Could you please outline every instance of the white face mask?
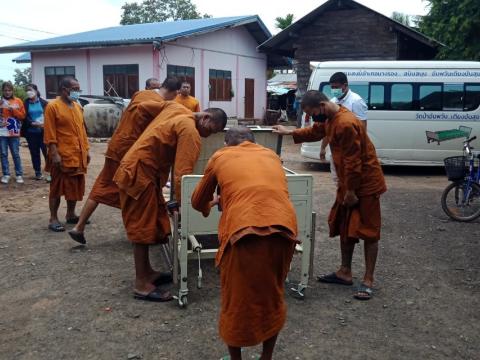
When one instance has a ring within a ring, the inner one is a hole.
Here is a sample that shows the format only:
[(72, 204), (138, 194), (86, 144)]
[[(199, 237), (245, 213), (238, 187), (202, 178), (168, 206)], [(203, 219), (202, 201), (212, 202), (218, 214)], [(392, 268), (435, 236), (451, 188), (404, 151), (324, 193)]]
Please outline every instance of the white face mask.
[(28, 98), (32, 99), (36, 96), (36, 92), (32, 90), (30, 90), (26, 92), (26, 93), (28, 97)]

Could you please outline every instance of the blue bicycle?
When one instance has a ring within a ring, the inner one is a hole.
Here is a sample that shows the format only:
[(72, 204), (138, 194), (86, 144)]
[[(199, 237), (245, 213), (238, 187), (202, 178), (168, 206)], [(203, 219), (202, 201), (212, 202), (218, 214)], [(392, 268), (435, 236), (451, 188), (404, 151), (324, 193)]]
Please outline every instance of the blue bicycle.
[(465, 152), (463, 156), (448, 157), (444, 160), (445, 168), (448, 178), (452, 182), (447, 186), (442, 195), (441, 201), (443, 210), (448, 216), (454, 220), (464, 222), (472, 221), (480, 216), (480, 151), (474, 151), (470, 143), (476, 139), (476, 135), (464, 142), (463, 148)]

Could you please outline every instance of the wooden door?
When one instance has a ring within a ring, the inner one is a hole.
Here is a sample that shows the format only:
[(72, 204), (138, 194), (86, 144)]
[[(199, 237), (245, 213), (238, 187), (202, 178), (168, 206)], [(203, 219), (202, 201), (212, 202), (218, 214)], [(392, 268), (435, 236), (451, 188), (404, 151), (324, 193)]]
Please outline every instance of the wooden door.
[(254, 79), (251, 79), (245, 78), (245, 108), (244, 117), (248, 119), (254, 118)]

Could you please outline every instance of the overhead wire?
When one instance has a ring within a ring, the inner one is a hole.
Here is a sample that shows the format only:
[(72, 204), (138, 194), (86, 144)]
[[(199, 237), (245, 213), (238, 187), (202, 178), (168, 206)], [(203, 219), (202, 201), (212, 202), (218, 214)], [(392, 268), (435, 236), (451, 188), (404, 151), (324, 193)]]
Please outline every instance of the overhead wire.
[(2, 34), (0, 34), (1, 37), (11, 38), (12, 39), (24, 41), (33, 41), (31, 40), (22, 38), (8, 35)]
[(61, 34), (51, 32), (38, 29), (21, 26), (9, 23), (4, 22), (0, 22), (0, 24), (1, 24), (14, 27), (21, 29), (37, 32), (39, 32), (54, 35), (59, 35)]

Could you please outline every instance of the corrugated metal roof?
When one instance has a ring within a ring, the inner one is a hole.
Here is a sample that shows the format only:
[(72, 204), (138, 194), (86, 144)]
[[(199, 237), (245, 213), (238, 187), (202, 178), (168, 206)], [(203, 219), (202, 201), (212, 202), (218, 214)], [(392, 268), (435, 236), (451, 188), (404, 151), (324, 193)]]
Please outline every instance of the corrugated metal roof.
[(267, 81), (267, 92), (274, 95), (282, 95), (286, 94), (290, 91), (297, 89), (297, 73), (279, 73), (272, 78)]
[(268, 80), (268, 83), (273, 83), (292, 82), (297, 82), (297, 74), (295, 73), (277, 73), (272, 78)]
[(21, 63), (30, 63), (31, 61), (31, 57), (30, 53), (26, 52), (28, 53), (24, 53), (17, 57), (13, 59), (12, 58), (12, 62)]
[(263, 42), (271, 36), (269, 31), (257, 15), (246, 16), (185, 20), (140, 24), (118, 26), (51, 38), (3, 47), (0, 47), (0, 53), (5, 53), (25, 51), (46, 50), (50, 50), (66, 48), (92, 47), (149, 43), (153, 41), (167, 41), (187, 36), (210, 32), (229, 27), (246, 26), (247, 30), (252, 34), (259, 44)]

